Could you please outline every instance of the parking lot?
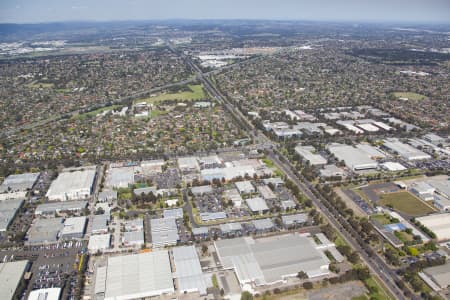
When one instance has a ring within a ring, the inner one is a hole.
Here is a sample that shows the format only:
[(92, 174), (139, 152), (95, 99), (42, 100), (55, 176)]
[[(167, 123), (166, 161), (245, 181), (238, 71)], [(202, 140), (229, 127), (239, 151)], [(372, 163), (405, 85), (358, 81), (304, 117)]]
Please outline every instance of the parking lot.
[(33, 263), (30, 270), (31, 276), (28, 285), (22, 296), (28, 296), (31, 291), (35, 289), (58, 287), (62, 288), (62, 295), (61, 299), (76, 299), (79, 288), (79, 274), (78, 270), (81, 256), (85, 251), (85, 242), (77, 241), (67, 241), (49, 245), (35, 246), (25, 247), (24, 250), (6, 251), (0, 252), (0, 258), (3, 260), (5, 256), (10, 257), (14, 254), (14, 260), (29, 260)]

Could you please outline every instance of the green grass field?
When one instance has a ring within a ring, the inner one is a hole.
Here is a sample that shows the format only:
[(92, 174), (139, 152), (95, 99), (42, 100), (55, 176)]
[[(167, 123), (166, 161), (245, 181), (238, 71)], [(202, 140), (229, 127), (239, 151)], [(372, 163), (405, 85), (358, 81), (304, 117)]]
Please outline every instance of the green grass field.
[(35, 89), (41, 88), (45, 88), (49, 89), (50, 88), (54, 88), (54, 84), (52, 83), (48, 83), (34, 82), (36, 83), (28, 84), (28, 87), (33, 88), (37, 88)]
[(207, 96), (204, 91), (202, 85), (189, 85), (190, 91), (183, 91), (176, 93), (172, 93), (160, 94), (160, 95), (143, 99), (135, 100), (135, 103), (140, 103), (145, 102), (149, 104), (159, 102), (170, 100), (179, 100), (184, 101), (201, 100), (207, 98)]
[(415, 100), (419, 101), (422, 100), (426, 100), (428, 97), (425, 96), (417, 93), (409, 92), (394, 92), (393, 95), (398, 98), (407, 98), (410, 100)]
[(381, 196), (381, 205), (391, 205), (395, 209), (411, 216), (419, 216), (427, 214), (435, 211), (428, 205), (421, 200), (416, 197), (408, 192), (401, 191), (403, 192), (399, 192), (387, 194)]
[(371, 215), (370, 218), (373, 219), (377, 220), (380, 224), (385, 225), (390, 224), (391, 222), (389, 217), (383, 214), (378, 214), (376, 215)]
[(73, 118), (78, 119), (84, 119), (88, 117), (94, 117), (103, 112), (107, 111), (111, 111), (111, 110), (123, 107), (124, 106), (118, 105), (111, 105), (113, 106), (109, 106), (97, 109), (86, 113), (73, 116)]

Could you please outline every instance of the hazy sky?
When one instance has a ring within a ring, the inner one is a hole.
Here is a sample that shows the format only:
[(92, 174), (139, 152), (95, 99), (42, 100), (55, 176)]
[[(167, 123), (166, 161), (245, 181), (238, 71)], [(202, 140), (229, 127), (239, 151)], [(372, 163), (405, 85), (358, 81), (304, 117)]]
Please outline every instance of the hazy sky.
[(0, 0), (0, 22), (9, 22), (25, 23), (76, 20), (141, 20), (164, 19), (280, 19), (317, 20), (374, 21), (425, 22), (441, 22), (450, 23), (450, 0)]

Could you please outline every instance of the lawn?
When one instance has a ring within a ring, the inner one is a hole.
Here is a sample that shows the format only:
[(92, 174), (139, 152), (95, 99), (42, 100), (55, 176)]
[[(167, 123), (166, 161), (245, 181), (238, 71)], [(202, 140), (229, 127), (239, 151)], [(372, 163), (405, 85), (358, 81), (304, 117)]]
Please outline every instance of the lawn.
[(166, 93), (156, 96), (143, 99), (136, 100), (135, 103), (140, 103), (144, 102), (149, 103), (153, 103), (171, 100), (189, 101), (192, 100), (202, 100), (208, 98), (204, 91), (202, 85), (188, 85), (190, 91), (183, 91), (176, 93)]
[(370, 299), (395, 299), (391, 294), (390, 292), (385, 289), (383, 285), (379, 282), (377, 278), (373, 277), (371, 277), (365, 281), (366, 286), (369, 287), (374, 287), (376, 291), (370, 293)]
[(400, 192), (385, 194), (381, 196), (381, 204), (387, 206), (392, 206), (394, 209), (409, 215), (412, 216), (421, 216), (435, 211), (434, 209), (419, 199), (408, 192)]
[(97, 115), (103, 113), (101, 112), (110, 111), (119, 108), (124, 107), (120, 105), (113, 105), (111, 106), (103, 107), (89, 112), (73, 116), (74, 119), (84, 119), (88, 117), (96, 117)]
[(391, 224), (391, 221), (389, 217), (383, 214), (378, 214), (376, 215), (371, 215), (370, 218), (373, 219), (377, 220), (380, 224), (384, 225)]
[(422, 100), (426, 100), (428, 97), (425, 96), (417, 93), (409, 92), (393, 92), (394, 96), (398, 98), (407, 98), (410, 100), (418, 100), (418, 101)]
[(34, 88), (54, 88), (54, 84), (52, 83), (35, 82), (27, 85), (29, 86), (27, 87)]

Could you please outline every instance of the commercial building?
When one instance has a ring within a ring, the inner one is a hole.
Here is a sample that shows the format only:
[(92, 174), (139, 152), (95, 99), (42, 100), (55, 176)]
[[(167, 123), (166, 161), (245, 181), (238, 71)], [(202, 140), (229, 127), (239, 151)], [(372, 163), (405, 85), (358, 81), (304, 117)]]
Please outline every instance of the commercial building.
[(424, 269), (419, 275), (433, 290), (438, 291), (446, 289), (450, 286), (450, 263), (445, 264), (427, 268)]
[(426, 182), (435, 189), (435, 193), (439, 195), (448, 199), (450, 199), (450, 181), (448, 180), (436, 180), (432, 179), (434, 180), (430, 180)]
[(201, 176), (203, 180), (211, 181), (215, 179), (222, 180), (222, 179), (229, 180), (240, 177), (250, 176), (251, 178), (256, 172), (253, 166), (247, 166), (232, 166), (223, 168), (219, 168), (205, 169), (201, 171)]
[(271, 177), (273, 178), (269, 178), (263, 179), (263, 183), (267, 185), (272, 184), (276, 187), (279, 187), (284, 185), (284, 182), (282, 178), (278, 177)]
[(152, 243), (153, 247), (161, 247), (173, 245), (176, 245), (179, 240), (178, 228), (176, 222), (175, 218), (170, 218), (166, 219), (163, 218), (159, 219), (150, 219), (151, 233)]
[(107, 172), (107, 174), (105, 182), (105, 186), (110, 189), (117, 188), (126, 188), (130, 185), (134, 184), (135, 182), (134, 174), (135, 168), (133, 167), (111, 167)]
[(15, 174), (7, 176), (0, 186), (0, 193), (9, 192), (27, 191), (32, 189), (37, 180), (38, 180), (40, 173), (27, 173), (23, 174)]
[(439, 145), (440, 144), (445, 143), (446, 139), (437, 135), (433, 133), (429, 133), (425, 135), (424, 134), (423, 139), (435, 145)]
[(8, 228), (14, 219), (16, 215), (19, 208), (21, 207), (24, 200), (20, 199), (14, 199), (10, 200), (0, 201), (0, 232), (5, 232)]
[(110, 248), (111, 242), (111, 234), (97, 234), (99, 235), (94, 235), (90, 236), (88, 244), (88, 249), (90, 253), (97, 253), (98, 251), (102, 251)]
[(235, 185), (240, 194), (247, 194), (256, 192), (256, 190), (251, 181), (238, 181), (240, 182), (235, 182)]
[(219, 240), (214, 243), (220, 262), (225, 269), (233, 269), (242, 288), (245, 284), (250, 284), (255, 286), (268, 285), (286, 281), (290, 277), (296, 277), (299, 271), (304, 271), (310, 278), (329, 274), (328, 266), (329, 261), (323, 252), (318, 250), (314, 242), (311, 238), (304, 237), (297, 234), (292, 234), (267, 238), (255, 239), (249, 237)]
[(282, 217), (282, 223), (287, 227), (299, 225), (302, 225), (308, 221), (308, 214), (304, 213), (298, 213), (300, 214), (284, 215)]
[(252, 223), (256, 230), (261, 232), (264, 231), (270, 230), (274, 228), (274, 224), (272, 220), (268, 218), (264, 218), (266, 219), (257, 219), (252, 221)]
[(385, 162), (379, 165), (385, 170), (393, 172), (398, 171), (403, 171), (407, 169), (406, 167), (405, 167), (401, 164), (397, 162)]
[(106, 190), (101, 192), (100, 192), (98, 196), (98, 201), (101, 202), (106, 202), (110, 203), (116, 200), (117, 200), (117, 191), (110, 190)]
[(37, 215), (53, 215), (58, 214), (63, 212), (67, 212), (74, 213), (79, 212), (86, 208), (88, 204), (88, 201), (82, 200), (77, 200), (75, 201), (52, 202), (51, 202), (38, 205), (36, 208), (35, 213)]
[(64, 172), (60, 173), (56, 179), (52, 183), (46, 195), (50, 201), (56, 201), (77, 200), (87, 198), (91, 196), (96, 175), (96, 169), (88, 169), (86, 170), (79, 170), (68, 172)]
[(223, 212), (208, 212), (200, 213), (200, 216), (203, 222), (213, 221), (218, 220), (226, 219), (227, 218), (227, 214), (226, 213), (222, 211)]
[(178, 163), (178, 166), (181, 172), (184, 173), (196, 172), (200, 171), (200, 166), (197, 157), (181, 157), (177, 159)]
[[(0, 263), (0, 299), (4, 299), (6, 300), (10, 299), (14, 299), (14, 296), (18, 287), (19, 287), (21, 280), (23, 280), (23, 276), (28, 267), (28, 260), (23, 260), (21, 261), (16, 261), (10, 262)], [(20, 295), (17, 295), (17, 299), (20, 299)]]
[(342, 169), (333, 164), (328, 165), (324, 166), (324, 168), (319, 171), (321, 177), (338, 177), (336, 176), (344, 177), (346, 174), (346, 172)]
[(223, 163), (221, 159), (216, 155), (211, 155), (213, 156), (209, 156), (201, 157), (199, 158), (199, 162), (201, 169), (216, 168), (222, 167)]
[(284, 211), (285, 210), (291, 209), (296, 207), (296, 203), (292, 200), (285, 200), (281, 202), (281, 207)]
[(129, 220), (124, 223), (125, 232), (126, 231), (142, 231), (144, 228), (144, 224), (143, 219), (138, 218), (138, 219)]
[(234, 188), (224, 191), (224, 195), (223, 195), (225, 200), (232, 201), (234, 207), (240, 208), (243, 200), (239, 192), (236, 188)]
[(388, 149), (392, 152), (397, 154), (409, 161), (418, 160), (424, 160), (431, 159), (431, 156), (407, 144), (403, 143), (397, 139), (395, 138), (389, 138), (384, 140), (383, 146)]
[(27, 239), (26, 244), (38, 244), (55, 243), (58, 239), (59, 233), (64, 227), (63, 218), (51, 218), (49, 219), (36, 219), (33, 223), (27, 235)]
[(177, 208), (173, 209), (165, 209), (163, 212), (163, 217), (167, 219), (168, 218), (182, 219), (183, 217), (183, 209), (181, 208)]
[(86, 228), (87, 222), (87, 218), (83, 216), (79, 217), (77, 217), (67, 218), (64, 222), (64, 226), (60, 233), (61, 238), (66, 239), (79, 239), (83, 238)]
[(223, 234), (230, 234), (238, 232), (242, 230), (242, 226), (241, 224), (236, 222), (237, 223), (230, 223), (220, 224), (219, 228)]
[(94, 215), (94, 216), (92, 220), (91, 233), (94, 234), (105, 234), (108, 232), (108, 228), (109, 216), (104, 214), (100, 215)]
[(27, 299), (28, 300), (59, 300), (61, 296), (61, 288), (53, 287), (55, 288), (47, 288), (35, 290), (31, 291)]
[(332, 144), (328, 146), (328, 150), (339, 160), (344, 162), (349, 169), (356, 171), (360, 170), (373, 169), (377, 169), (378, 163), (371, 158), (366, 152), (360, 149), (356, 148), (352, 146), (341, 144)]
[(416, 218), (416, 220), (435, 233), (438, 241), (445, 241), (450, 240), (450, 213), (437, 213), (439, 214), (434, 214), (422, 217)]
[(328, 162), (327, 161), (324, 157), (319, 154), (315, 153), (316, 149), (312, 146), (300, 146), (300, 145), (295, 147), (295, 151), (298, 155), (302, 157), (304, 161), (308, 162), (310, 165), (315, 166), (319, 166), (324, 165)]
[(213, 189), (211, 185), (206, 185), (202, 186), (196, 186), (191, 188), (191, 191), (193, 195), (197, 196), (201, 196), (206, 194), (210, 194), (213, 193)]
[(145, 243), (144, 238), (144, 232), (142, 231), (132, 231), (128, 232), (124, 232), (123, 234), (122, 243), (126, 246), (141, 246)]
[(263, 198), (259, 197), (254, 197), (256, 198), (250, 198), (245, 200), (247, 205), (251, 211), (252, 213), (256, 213), (261, 214), (266, 212), (270, 209), (269, 208), (266, 203), (266, 202)]
[(158, 296), (164, 294), (171, 294), (175, 292), (174, 288), (171, 268), (169, 258), (168, 251), (155, 251), (145, 253), (108, 257), (106, 269), (106, 276), (100, 276), (106, 282), (96, 282), (99, 286), (98, 290), (96, 286), (96, 292), (100, 294), (103, 286), (104, 300), (124, 300)]
[(360, 149), (363, 152), (367, 154), (370, 158), (375, 159), (381, 159), (386, 157), (386, 155), (377, 148), (369, 144), (366, 143), (356, 144), (356, 148)]
[(212, 282), (211, 277), (203, 273), (202, 270), (197, 252), (194, 246), (183, 246), (181, 247), (176, 247), (172, 249), (174, 263), (175, 267), (174, 278), (176, 278), (178, 282), (177, 286), (179, 293), (184, 293), (197, 292), (201, 295), (207, 295), (207, 288), (212, 286)]
[(258, 191), (259, 192), (263, 199), (268, 200), (273, 200), (277, 198), (277, 197), (275, 194), (268, 186), (264, 185), (260, 185), (256, 187)]
[(421, 182), (416, 182), (411, 185), (410, 190), (410, 191), (426, 201), (434, 200), (434, 196), (435, 188), (428, 184), (428, 183), (420, 181)]

